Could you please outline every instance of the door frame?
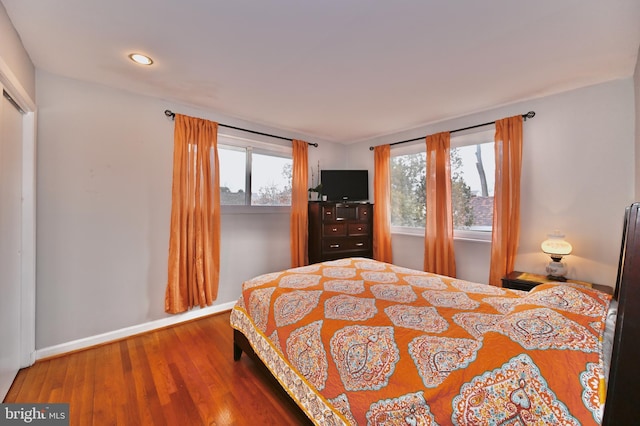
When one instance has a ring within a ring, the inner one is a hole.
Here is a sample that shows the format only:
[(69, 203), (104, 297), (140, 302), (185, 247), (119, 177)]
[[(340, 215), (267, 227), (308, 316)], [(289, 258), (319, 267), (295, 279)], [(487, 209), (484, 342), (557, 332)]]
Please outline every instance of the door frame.
[(37, 110), (35, 102), (26, 91), (4, 60), (0, 56), (0, 84), (24, 112), (22, 123), (23, 136), (22, 141), (22, 169), (21, 258), (21, 272), (20, 341), (20, 362), (22, 368), (34, 364), (36, 356), (35, 347), (36, 315), (36, 127)]

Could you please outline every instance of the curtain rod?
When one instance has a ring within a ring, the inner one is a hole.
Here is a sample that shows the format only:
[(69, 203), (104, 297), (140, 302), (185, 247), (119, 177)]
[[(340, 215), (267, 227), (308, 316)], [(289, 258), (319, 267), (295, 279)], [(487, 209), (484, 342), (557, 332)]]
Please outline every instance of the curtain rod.
[[(454, 133), (466, 130), (472, 129), (489, 125), (495, 124), (495, 120), (491, 122), (489, 122), (457, 129), (451, 131), (448, 133)], [(425, 138), (427, 136), (422, 136), (424, 137), (419, 137), (402, 141), (391, 143), (388, 145), (392, 146), (405, 143), (417, 141)], [(525, 122), (529, 118), (532, 118), (536, 115), (534, 111), (530, 111), (522, 116)], [(375, 146), (370, 146), (369, 149), (374, 150)]]
[[(259, 135), (266, 136), (283, 140), (293, 141), (293, 139), (275, 135), (270, 134), (256, 131), (238, 127), (234, 126), (218, 123), (217, 122), (218, 126), (238, 130)], [(170, 110), (164, 110), (164, 114), (174, 120), (176, 114)], [(311, 143), (307, 142), (307, 144), (311, 146), (318, 147), (318, 143)]]

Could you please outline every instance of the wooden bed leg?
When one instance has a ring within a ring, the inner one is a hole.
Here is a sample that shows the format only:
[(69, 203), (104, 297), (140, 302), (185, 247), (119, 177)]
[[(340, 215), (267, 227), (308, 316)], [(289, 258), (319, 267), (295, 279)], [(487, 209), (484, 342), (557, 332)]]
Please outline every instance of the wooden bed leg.
[(240, 360), (242, 354), (242, 350), (234, 341), (233, 350), (233, 357), (234, 361), (236, 361)]
[(233, 353), (234, 361), (240, 360), (243, 351), (249, 353), (250, 346), (247, 339), (242, 333), (235, 329), (233, 331), (234, 335), (233, 342)]

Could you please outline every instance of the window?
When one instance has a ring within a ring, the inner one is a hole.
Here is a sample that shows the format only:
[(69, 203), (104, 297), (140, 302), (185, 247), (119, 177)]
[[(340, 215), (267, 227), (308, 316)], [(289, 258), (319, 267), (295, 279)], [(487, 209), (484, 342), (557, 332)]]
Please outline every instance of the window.
[[(490, 239), (492, 226), (494, 178), (495, 168), (493, 130), (451, 137), (451, 152), (452, 205), (453, 211), (454, 233), (457, 238)], [(420, 144), (393, 149), (391, 161), (391, 220), (392, 230), (396, 232), (424, 233), (426, 208), (426, 156), (424, 142)]]
[(220, 195), (221, 205), (272, 206), (291, 206), (292, 155), (290, 146), (275, 145), (253, 140), (244, 139), (231, 136), (219, 135), (218, 140), (218, 151), (220, 170)]

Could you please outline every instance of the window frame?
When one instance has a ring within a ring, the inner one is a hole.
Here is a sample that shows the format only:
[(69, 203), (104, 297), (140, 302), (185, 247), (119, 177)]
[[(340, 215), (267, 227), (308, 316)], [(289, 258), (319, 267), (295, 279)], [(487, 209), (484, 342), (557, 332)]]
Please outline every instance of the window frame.
[(257, 136), (250, 138), (235, 134), (233, 131), (223, 132), (218, 131), (218, 149), (225, 149), (236, 150), (245, 152), (245, 204), (241, 205), (220, 205), (222, 215), (229, 214), (254, 214), (277, 213), (290, 213), (291, 205), (251, 205), (251, 187), (253, 154), (258, 154), (284, 158), (293, 160), (293, 149), (290, 143), (286, 145), (280, 141), (272, 141), (273, 138)]
[[(466, 146), (487, 143), (494, 141), (495, 127), (493, 123), (491, 127), (480, 130), (474, 129), (465, 131), (451, 136), (450, 148), (458, 148)], [(491, 242), (493, 230), (489, 231), (454, 229), (454, 240), (480, 242)], [(391, 157), (421, 153), (426, 152), (425, 139), (413, 143), (391, 148)], [(396, 226), (391, 225), (391, 234), (418, 236), (425, 236), (425, 227)]]

